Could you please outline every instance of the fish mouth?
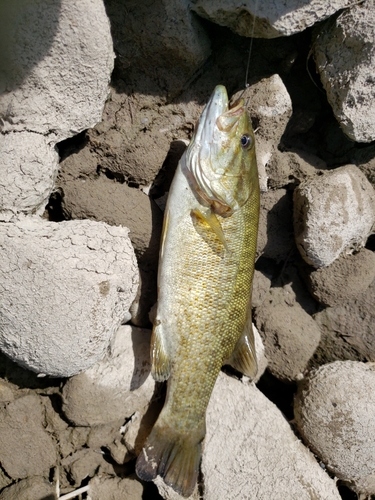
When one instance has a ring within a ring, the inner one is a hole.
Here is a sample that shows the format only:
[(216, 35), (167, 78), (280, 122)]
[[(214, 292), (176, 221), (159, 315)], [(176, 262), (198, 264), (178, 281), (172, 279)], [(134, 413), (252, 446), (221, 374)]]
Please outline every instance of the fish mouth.
[(233, 141), (236, 135), (236, 129), (245, 111), (244, 100), (241, 99), (230, 105), (226, 88), (222, 85), (217, 85), (200, 117), (196, 130), (186, 152), (184, 167), (184, 172), (191, 187), (197, 199), (202, 205), (210, 207), (215, 212), (225, 217), (230, 216), (237, 205), (227, 185), (227, 180), (230, 176), (233, 180), (241, 177), (238, 173), (232, 173), (228, 167), (231, 163), (231, 159), (237, 147)]

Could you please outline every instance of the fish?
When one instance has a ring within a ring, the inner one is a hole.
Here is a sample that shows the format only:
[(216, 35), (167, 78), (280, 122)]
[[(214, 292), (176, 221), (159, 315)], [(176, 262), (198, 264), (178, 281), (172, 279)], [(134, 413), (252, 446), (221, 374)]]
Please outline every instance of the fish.
[(205, 419), (206, 409), (216, 380), (223, 365), (228, 364), (253, 379), (257, 372), (257, 365), (251, 315), (251, 297), (258, 229), (260, 198), (254, 134), (250, 118), (242, 98), (231, 104), (225, 86), (217, 85), (201, 115), (189, 146), (181, 158), (171, 185), (165, 210), (159, 257), (157, 310), (151, 338), (151, 373), (155, 380), (160, 382), (168, 380), (165, 404), (137, 459), (136, 472), (140, 480), (151, 481), (158, 475), (181, 496), (189, 497), (196, 488), (206, 429)]

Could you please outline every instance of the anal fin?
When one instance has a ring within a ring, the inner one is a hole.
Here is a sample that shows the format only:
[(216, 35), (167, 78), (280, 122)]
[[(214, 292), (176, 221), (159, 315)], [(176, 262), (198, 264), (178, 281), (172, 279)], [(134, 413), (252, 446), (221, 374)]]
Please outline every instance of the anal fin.
[(164, 381), (168, 379), (170, 375), (170, 360), (167, 351), (165, 343), (163, 338), (161, 325), (157, 319), (152, 332), (151, 341), (151, 356), (152, 366), (151, 371), (152, 375), (155, 380), (160, 382)]
[(254, 380), (258, 370), (255, 348), (254, 337), (251, 320), (248, 321), (244, 331), (237, 343), (230, 358), (227, 363), (229, 364), (238, 371)]
[(220, 223), (214, 212), (209, 209), (204, 212), (198, 209), (194, 209), (190, 212), (201, 221), (207, 224), (212, 230), (223, 245), (226, 250), (228, 250), (228, 246)]

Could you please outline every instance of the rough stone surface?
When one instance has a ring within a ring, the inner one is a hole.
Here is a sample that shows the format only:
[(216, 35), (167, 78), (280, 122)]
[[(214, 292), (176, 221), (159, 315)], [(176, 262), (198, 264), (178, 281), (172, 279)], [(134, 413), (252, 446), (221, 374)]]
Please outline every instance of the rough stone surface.
[(205, 500), (216, 500), (220, 498), (231, 500), (243, 499), (256, 500), (260, 499), (275, 500), (282, 498), (309, 500), (316, 498), (323, 500), (340, 500), (340, 496), (333, 481), (320, 467), (313, 456), (296, 437), (280, 411), (254, 385), (244, 384), (221, 373), (216, 383), (207, 411), (207, 432), (203, 456), (202, 466), (204, 481)]
[(191, 13), (188, 2), (184, 0), (165, 0), (161, 2), (129, 0), (125, 3), (121, 0), (106, 0), (106, 7), (107, 13), (110, 18), (115, 50), (120, 55), (116, 61), (116, 70), (130, 78), (142, 68), (144, 79), (140, 86), (143, 88), (151, 75), (155, 85), (155, 79), (161, 88), (167, 90), (170, 95), (178, 93), (185, 84), (200, 67), (210, 55), (210, 40), (198, 17)]
[(88, 500), (117, 500), (121, 499), (138, 500), (142, 500), (143, 496), (143, 487), (136, 477), (122, 478), (100, 475), (102, 476), (97, 476), (90, 480), (89, 487)]
[(375, 382), (375, 364), (349, 361), (336, 362), (322, 367), (301, 384), (295, 402), (295, 420), (304, 439), (335, 476), (344, 481), (359, 494), (366, 495), (375, 495), (375, 393), (373, 389)]
[(271, 285), (271, 281), (269, 277), (259, 270), (255, 269), (254, 272), (253, 282), (252, 297), (252, 308), (260, 307), (267, 295)]
[(293, 240), (293, 210), (291, 197), (287, 190), (283, 189), (261, 193), (259, 226), (257, 248), (257, 254), (267, 258), (272, 259), (279, 263), (286, 260), (296, 246)]
[(319, 344), (321, 333), (317, 324), (296, 300), (296, 295), (290, 285), (286, 285), (282, 288), (271, 288), (268, 296), (263, 303), (261, 307), (256, 310), (255, 320), (264, 342), (266, 358), (268, 359), (268, 369), (273, 375), (282, 380), (292, 381), (299, 377), (305, 370), (309, 361)]
[(45, 479), (44, 478), (35, 476), (36, 477), (30, 477), (13, 484), (5, 489), (0, 494), (0, 500), (53, 500), (57, 499), (56, 492), (56, 486), (52, 484)]
[(50, 196), (58, 168), (58, 156), (57, 152), (44, 136), (36, 133), (28, 132), (0, 134), (0, 221), (10, 221), (19, 211), (25, 214), (36, 213), (41, 214)]
[(294, 0), (288, 3), (282, 2), (258, 2), (254, 0), (246, 2), (238, 0), (219, 0), (215, 2), (208, 0), (193, 0), (192, 7), (198, 14), (218, 24), (229, 27), (241, 36), (267, 38), (273, 38), (281, 36), (287, 36), (302, 31), (317, 22), (326, 19), (337, 11), (351, 4), (350, 0), (335, 0), (328, 3), (323, 0), (312, 0), (308, 2), (301, 0)]
[(322, 304), (330, 306), (338, 306), (353, 300), (363, 294), (375, 278), (375, 253), (367, 249), (363, 249), (352, 255), (342, 255), (327, 267), (311, 271), (307, 273), (306, 279), (309, 289), (314, 297)]
[(155, 384), (150, 373), (151, 366), (149, 353), (150, 339), (150, 331), (124, 325), (119, 328), (111, 344), (110, 351), (106, 358), (85, 372), (69, 379), (63, 389), (63, 410), (67, 418), (76, 425), (88, 426), (111, 422), (123, 418), (129, 417), (136, 411), (141, 410), (148, 405), (153, 393)]
[(343, 11), (333, 22), (322, 26), (313, 45), (314, 55), (322, 83), (327, 93), (327, 98), (340, 125), (345, 134), (352, 139), (359, 142), (370, 142), (375, 140), (375, 125), (374, 121), (375, 107), (374, 101), (375, 89), (374, 71), (375, 67), (375, 52), (374, 48), (375, 28), (375, 12), (373, 0), (370, 0)]
[(282, 152), (276, 149), (266, 163), (267, 179), (267, 186), (272, 189), (277, 189), (289, 186), (297, 185), (309, 178), (321, 174), (327, 167), (325, 162), (318, 157), (312, 154), (308, 154), (302, 151), (296, 152)]
[(129, 229), (129, 237), (136, 253), (140, 273), (139, 300), (132, 307), (132, 322), (138, 326), (149, 326), (148, 313), (151, 307), (156, 301), (156, 279), (163, 214), (155, 202), (142, 191), (131, 187), (124, 183), (116, 183), (104, 176), (93, 178), (82, 173), (69, 167), (77, 161), (77, 155), (72, 155), (62, 162), (63, 167), (59, 175), (58, 183), (62, 191), (62, 208), (65, 217), (69, 219), (91, 219), (105, 222), (112, 225), (123, 225)]
[(305, 261), (317, 268), (328, 266), (342, 253), (350, 254), (364, 246), (375, 222), (375, 191), (362, 172), (355, 165), (348, 165), (336, 169), (319, 177), (306, 181), (294, 190), (294, 219), (295, 237), (298, 248)]
[[(20, 479), (32, 476), (48, 474), (50, 468), (56, 464), (57, 456), (56, 446), (50, 434), (46, 432), (43, 425), (44, 419), (43, 406), (41, 398), (35, 395), (29, 395), (20, 398), (13, 402), (0, 405), (0, 454), (2, 466), (8, 475), (14, 479)], [(43, 450), (43, 453), (35, 453), (35, 450)]]
[(319, 326), (322, 333), (321, 342), (315, 354), (317, 364), (322, 364), (337, 360), (375, 361), (374, 329), (375, 319), (375, 312), (374, 308), (375, 298), (375, 279), (368, 289), (361, 295), (352, 301), (337, 305), (333, 307), (328, 307), (315, 315), (315, 319)]
[(0, 19), (1, 47), (0, 79), (1, 85), (0, 114), (2, 118), (3, 132), (14, 131), (27, 131), (47, 135), (49, 143), (54, 143), (95, 125), (100, 121), (104, 103), (108, 94), (108, 85), (113, 66), (114, 57), (109, 23), (102, 0), (83, 0), (73, 3), (68, 0), (53, 2), (17, 0), (9, 4), (2, 3)]
[(113, 334), (122, 323), (130, 319), (129, 308), (135, 296), (138, 284), (138, 272), (134, 252), (128, 237), (128, 229), (90, 221), (71, 221), (56, 223), (28, 217), (14, 224), (4, 223), (0, 225), (1, 278), (0, 283), (2, 299), (0, 313), (0, 327), (2, 334), (0, 341), (0, 349), (13, 360), (25, 367), (34, 371), (55, 376), (70, 376), (88, 368), (102, 358)]
[[(247, 101), (255, 130), (257, 163), (261, 191), (266, 191), (268, 187), (268, 169), (267, 167), (274, 155), (278, 155), (277, 147), (283, 133), (292, 114), (292, 104), (290, 96), (282, 80), (277, 73), (268, 78), (264, 78), (244, 91), (239, 92)], [(237, 94), (233, 97), (236, 98)]]

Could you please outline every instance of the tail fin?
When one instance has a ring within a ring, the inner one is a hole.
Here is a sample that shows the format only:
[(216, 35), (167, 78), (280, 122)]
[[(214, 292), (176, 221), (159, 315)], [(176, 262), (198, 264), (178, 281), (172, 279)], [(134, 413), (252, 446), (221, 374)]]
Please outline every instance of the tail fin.
[(200, 439), (196, 440), (194, 435), (180, 435), (168, 427), (155, 424), (155, 425), (144, 446), (137, 460), (136, 467), (136, 472), (139, 478), (145, 481), (150, 481), (159, 475), (163, 478), (166, 484), (170, 486), (177, 492), (185, 497), (189, 497), (193, 492), (197, 482), (198, 473), (202, 450), (202, 443), (204, 436)]

